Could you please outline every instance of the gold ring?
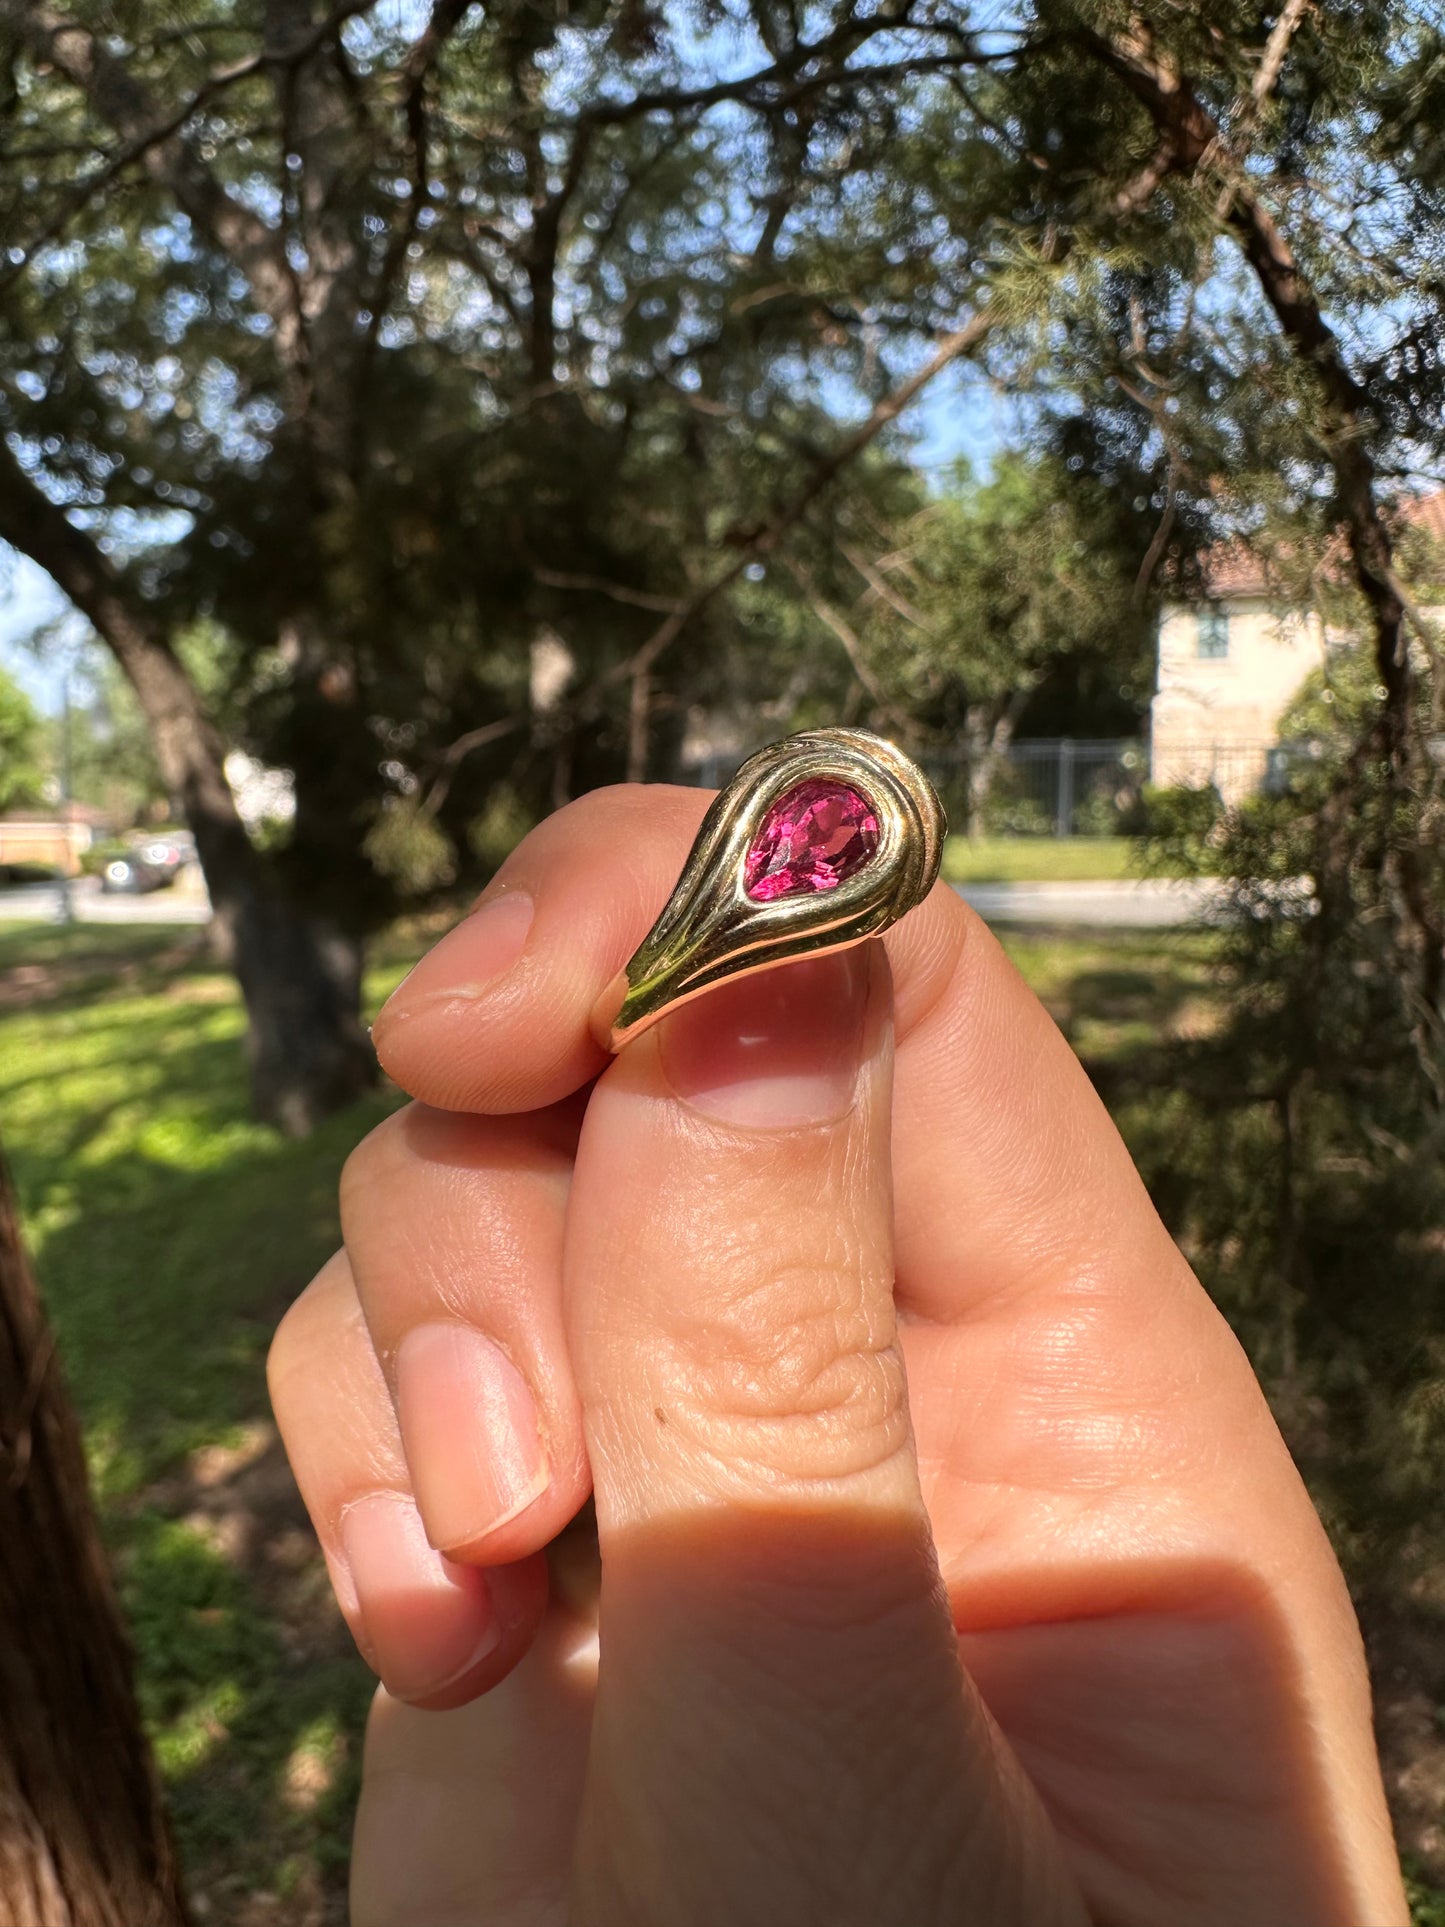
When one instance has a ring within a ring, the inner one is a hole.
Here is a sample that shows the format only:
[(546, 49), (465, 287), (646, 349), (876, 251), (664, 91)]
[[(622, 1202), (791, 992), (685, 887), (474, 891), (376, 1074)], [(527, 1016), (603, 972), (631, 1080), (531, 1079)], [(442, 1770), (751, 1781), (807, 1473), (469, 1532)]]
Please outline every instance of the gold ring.
[(614, 1052), (668, 1012), (727, 979), (856, 944), (889, 928), (924, 899), (938, 874), (946, 822), (938, 797), (925, 774), (893, 744), (865, 730), (837, 728), (796, 733), (750, 757), (710, 805), (669, 901), (625, 970), (625, 991), (607, 1036)]

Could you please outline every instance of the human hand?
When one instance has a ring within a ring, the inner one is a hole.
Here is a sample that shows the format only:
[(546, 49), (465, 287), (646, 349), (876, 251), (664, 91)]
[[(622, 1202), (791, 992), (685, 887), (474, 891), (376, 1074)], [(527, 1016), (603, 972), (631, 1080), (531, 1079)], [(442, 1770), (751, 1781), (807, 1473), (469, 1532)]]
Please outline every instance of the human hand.
[[(271, 1355), (275, 1407), (347, 1621), (385, 1682), (372, 1713), (352, 1882), (357, 1927), (891, 1922), (1206, 1927), (1394, 1927), (1406, 1917), (1375, 1760), (1359, 1639), (1338, 1567), (1241, 1352), (1166, 1234), (1080, 1065), (980, 923), (944, 888), (888, 935), (880, 944), (721, 988), (606, 1061), (588, 1026), (592, 1008), (663, 902), (707, 801), (697, 792), (648, 789), (594, 794), (547, 821), (511, 857), (483, 904), (421, 962), (376, 1026), (382, 1062), (417, 1099), (354, 1153), (342, 1185), (345, 1246), (286, 1316)], [(595, 1664), (594, 1603), (570, 1520), (596, 1489), (602, 1665)]]

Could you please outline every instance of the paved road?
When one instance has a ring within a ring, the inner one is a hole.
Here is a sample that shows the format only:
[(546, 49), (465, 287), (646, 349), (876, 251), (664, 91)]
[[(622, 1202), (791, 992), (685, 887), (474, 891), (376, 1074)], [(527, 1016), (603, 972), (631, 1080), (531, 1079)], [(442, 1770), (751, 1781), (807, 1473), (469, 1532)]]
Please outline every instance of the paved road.
[[(211, 916), (206, 897), (178, 886), (138, 896), (102, 894), (95, 879), (79, 879), (70, 887), (75, 919), (89, 923), (204, 924)], [(0, 889), (0, 920), (59, 922), (59, 891), (55, 884), (43, 883)]]
[[(958, 885), (961, 894), (989, 922), (1140, 928), (1168, 927), (1200, 921), (1217, 898), (1218, 886), (1208, 882), (1141, 879), (1106, 882), (1043, 882)], [(77, 919), (93, 923), (201, 924), (210, 913), (205, 897), (177, 887), (137, 897), (102, 895), (92, 878), (74, 885), (73, 898)], [(54, 885), (38, 884), (0, 891), (0, 919), (57, 921), (58, 893)]]
[(1219, 899), (1219, 884), (1206, 880), (1150, 879), (1120, 881), (983, 883), (956, 886), (963, 897), (990, 923), (1061, 924), (1100, 927), (1158, 928), (1201, 922)]

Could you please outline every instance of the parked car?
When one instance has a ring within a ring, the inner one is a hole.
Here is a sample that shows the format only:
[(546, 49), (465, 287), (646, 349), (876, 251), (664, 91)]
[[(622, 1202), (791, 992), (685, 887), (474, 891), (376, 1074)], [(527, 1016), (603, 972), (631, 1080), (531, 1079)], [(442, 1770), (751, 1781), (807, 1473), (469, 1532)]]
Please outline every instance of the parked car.
[(169, 886), (174, 880), (175, 871), (149, 862), (138, 850), (112, 858), (104, 864), (100, 874), (101, 892), (107, 894), (141, 894)]
[(162, 871), (171, 880), (185, 864), (195, 859), (194, 841), (189, 832), (160, 833), (136, 842), (134, 849), (141, 860), (152, 868)]

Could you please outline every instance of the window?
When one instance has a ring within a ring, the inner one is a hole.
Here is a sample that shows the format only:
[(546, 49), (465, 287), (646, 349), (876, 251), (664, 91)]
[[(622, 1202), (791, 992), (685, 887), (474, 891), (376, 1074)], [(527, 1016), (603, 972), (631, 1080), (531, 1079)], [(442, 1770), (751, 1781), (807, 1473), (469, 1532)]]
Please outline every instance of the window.
[(1227, 657), (1229, 652), (1229, 618), (1226, 611), (1215, 605), (1200, 609), (1197, 615), (1197, 657), (1204, 659), (1221, 659)]

